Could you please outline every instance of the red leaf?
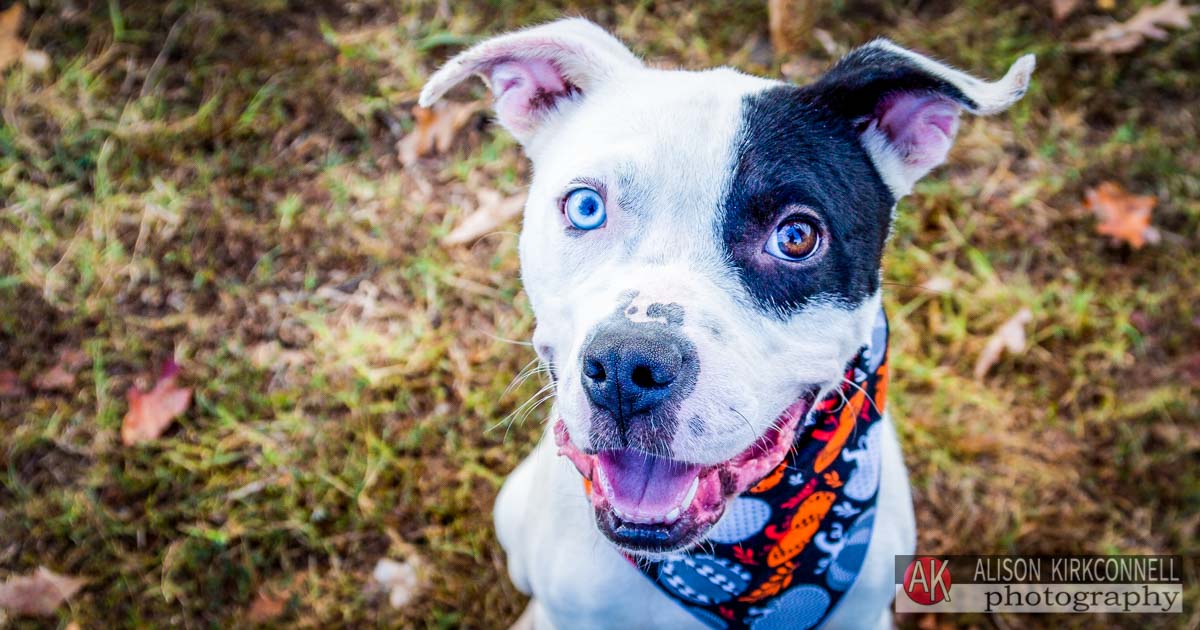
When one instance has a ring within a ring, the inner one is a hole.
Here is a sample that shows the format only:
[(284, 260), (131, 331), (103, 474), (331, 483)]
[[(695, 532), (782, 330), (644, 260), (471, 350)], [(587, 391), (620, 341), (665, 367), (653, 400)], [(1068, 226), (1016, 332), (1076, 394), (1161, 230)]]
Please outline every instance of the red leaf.
[(25, 388), (21, 383), (18, 373), (13, 370), (0, 370), (0, 398), (18, 398), (24, 396), (25, 392)]
[(123, 420), (121, 432), (122, 441), (126, 446), (156, 440), (170, 425), (174, 419), (186, 411), (190, 405), (192, 389), (178, 387), (176, 383), (179, 367), (171, 360), (164, 367), (159, 380), (150, 392), (143, 392), (135, 387), (130, 389), (126, 396), (131, 407)]
[(1086, 192), (1085, 207), (1093, 211), (1099, 221), (1095, 230), (1100, 234), (1109, 236), (1116, 240), (1127, 243), (1135, 249), (1141, 248), (1144, 244), (1157, 242), (1160, 238), (1158, 231), (1151, 224), (1151, 214), (1158, 201), (1156, 197), (1151, 195), (1143, 196), (1133, 195), (1114, 182), (1107, 181)]

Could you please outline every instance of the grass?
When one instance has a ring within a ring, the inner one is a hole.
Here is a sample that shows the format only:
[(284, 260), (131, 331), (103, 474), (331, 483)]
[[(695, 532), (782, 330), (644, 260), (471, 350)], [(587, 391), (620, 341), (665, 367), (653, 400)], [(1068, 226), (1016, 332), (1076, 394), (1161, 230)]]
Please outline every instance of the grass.
[[(46, 75), (6, 70), (0, 92), (0, 369), (16, 370), (27, 391), (0, 404), (0, 577), (44, 566), (90, 579), (88, 586), (42, 626), (219, 626), (242, 623), (261, 588), (289, 593), (281, 624), (308, 626), (504, 627), (523, 609), (523, 597), (508, 583), (488, 515), (498, 485), (536, 440), (543, 417), (501, 423), (541, 386), (533, 380), (505, 389), (534, 355), (526, 345), (533, 320), (518, 281), (515, 225), (470, 247), (444, 248), (437, 242), (490, 186), (512, 194), (526, 181), (527, 168), (511, 138), (481, 117), (449, 152), (404, 170), (393, 146), (412, 125), (410, 110), (423, 79), (449, 54), (480, 36), (573, 12), (604, 23), (653, 61), (694, 67), (728, 63), (753, 72), (811, 77), (834, 58), (819, 47), (789, 60), (773, 60), (767, 43), (765, 2), (481, 3), (117, 2), (31, 2), (24, 35), (54, 60)], [(816, 23), (843, 47), (883, 34), (994, 78), (1021, 52), (1040, 54), (1031, 93), (1008, 115), (966, 123), (950, 161), (902, 204), (886, 263), (886, 297), (895, 330), (893, 403), (913, 479), (922, 549), (933, 552), (1174, 553), (1188, 556), (1184, 616), (1105, 618), (1121, 627), (1194, 627), (1199, 623), (1200, 383), (1200, 118), (1200, 28), (1186, 29), (1120, 57), (1075, 54), (1066, 45), (1109, 19), (1091, 4), (1060, 24), (1041, 2), (855, 2), (830, 3)], [(193, 408), (156, 444), (129, 448), (117, 439), (127, 389), (174, 356), (195, 393)], [(1160, 199), (1154, 218), (1164, 242), (1135, 251), (1106, 242), (1081, 204), (1084, 190), (1105, 179)], [(426, 570), (423, 596), (398, 611), (366, 585), (377, 559), (420, 557)], [(1006, 358), (981, 382), (971, 372), (987, 336), (1023, 306), (1034, 312), (1028, 351)], [(904, 625), (983, 627), (1088, 625), (1097, 619), (963, 616), (901, 620)], [(84, 349), (89, 361), (67, 392), (28, 388), (66, 349)], [(477, 85), (456, 98), (482, 95)]]

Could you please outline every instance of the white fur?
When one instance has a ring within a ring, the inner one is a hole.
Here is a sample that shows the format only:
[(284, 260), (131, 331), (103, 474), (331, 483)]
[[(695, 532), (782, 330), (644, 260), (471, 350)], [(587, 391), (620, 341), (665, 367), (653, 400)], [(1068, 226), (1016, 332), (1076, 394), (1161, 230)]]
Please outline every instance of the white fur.
[[(868, 337), (881, 300), (878, 293), (855, 307), (819, 297), (783, 320), (760, 311), (722, 255), (721, 214), (738, 147), (743, 97), (780, 84), (727, 69), (693, 72), (650, 69), (600, 28), (580, 20), (564, 20), (489, 40), (459, 55), (431, 78), (419, 101), (426, 106), (472, 73), (486, 74), (495, 64), (528, 58), (552, 61), (582, 93), (516, 132), (534, 166), (520, 245), (523, 281), (538, 321), (533, 342), (541, 358), (554, 365), (559, 381), (552, 421), (562, 418), (578, 448), (588, 447), (590, 404), (580, 382), (580, 352), (590, 330), (622, 304), (622, 297), (635, 290), (639, 314), (651, 303), (673, 303), (684, 307), (683, 334), (696, 345), (701, 370), (693, 391), (681, 404), (672, 457), (705, 464), (720, 463), (745, 450), (807, 386), (821, 385), (823, 395), (839, 384), (844, 366)], [(511, 475), (496, 500), (495, 521), (514, 584), (534, 597), (532, 616), (538, 628), (698, 628), (700, 623), (629, 564), (599, 532), (578, 471), (557, 453), (550, 434)], [(839, 628), (890, 627), (894, 555), (913, 553), (915, 527), (906, 473), (890, 418), (885, 418), (881, 485), (872, 542), (860, 576), (825, 626)], [(1015, 100), (1027, 85), (1033, 59), (1021, 58), (1001, 81), (989, 84), (883, 41), (870, 44), (901, 53), (960, 88), (979, 103), (977, 114), (998, 111)], [(608, 216), (605, 227), (583, 234), (568, 234), (558, 203), (582, 179), (605, 190)], [(898, 197), (909, 191), (915, 178), (882, 141), (869, 133), (862, 139), (884, 179)], [(686, 426), (693, 415), (704, 421), (700, 432)]]

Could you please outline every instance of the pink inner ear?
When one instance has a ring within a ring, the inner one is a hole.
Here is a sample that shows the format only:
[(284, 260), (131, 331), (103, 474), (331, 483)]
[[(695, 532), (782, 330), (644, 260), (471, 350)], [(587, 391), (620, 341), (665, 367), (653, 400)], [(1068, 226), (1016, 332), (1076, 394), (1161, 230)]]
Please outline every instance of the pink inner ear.
[(554, 107), (559, 99), (569, 97), (578, 92), (578, 88), (565, 78), (552, 62), (542, 59), (507, 60), (496, 64), (490, 70), (490, 81), (495, 100), (495, 109), (500, 122), (513, 131), (527, 131), (532, 129), (543, 112)]
[(906, 164), (916, 169), (928, 170), (944, 161), (957, 131), (960, 107), (952, 101), (940, 96), (928, 94), (899, 93), (883, 99), (878, 110), (879, 128), (884, 131), (893, 146), (900, 154)]

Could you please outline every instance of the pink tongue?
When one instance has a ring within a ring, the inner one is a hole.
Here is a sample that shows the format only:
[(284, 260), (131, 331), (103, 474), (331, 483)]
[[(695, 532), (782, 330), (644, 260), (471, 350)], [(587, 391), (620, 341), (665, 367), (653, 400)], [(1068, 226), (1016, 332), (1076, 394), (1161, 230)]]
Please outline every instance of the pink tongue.
[(602, 451), (597, 455), (597, 463), (601, 468), (611, 490), (610, 500), (614, 506), (624, 512), (650, 516), (663, 516), (681, 504), (691, 484), (701, 471), (702, 466), (667, 459), (632, 450), (621, 449)]

